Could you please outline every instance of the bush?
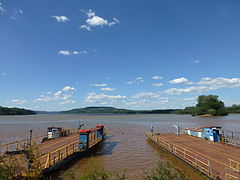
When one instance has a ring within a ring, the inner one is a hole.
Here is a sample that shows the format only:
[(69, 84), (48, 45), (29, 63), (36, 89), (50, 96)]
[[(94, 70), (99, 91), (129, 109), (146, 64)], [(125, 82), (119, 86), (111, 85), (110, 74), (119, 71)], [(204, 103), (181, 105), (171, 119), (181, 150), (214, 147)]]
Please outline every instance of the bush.
[(187, 179), (184, 174), (184, 173), (174, 167), (168, 162), (160, 162), (162, 161), (158, 162), (157, 166), (154, 170), (149, 173), (145, 173), (144, 179), (147, 180), (185, 180)]

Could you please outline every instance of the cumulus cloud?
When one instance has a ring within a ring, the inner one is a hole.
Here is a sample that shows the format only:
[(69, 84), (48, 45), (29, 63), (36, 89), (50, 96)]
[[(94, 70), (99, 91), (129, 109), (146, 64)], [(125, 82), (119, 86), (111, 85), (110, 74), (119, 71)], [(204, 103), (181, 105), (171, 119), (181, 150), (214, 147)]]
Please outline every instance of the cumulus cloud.
[(106, 88), (102, 88), (99, 90), (104, 91), (113, 91), (117, 88), (113, 88), (105, 87)]
[(134, 84), (139, 84), (144, 82), (144, 79), (141, 77), (137, 77), (133, 80), (135, 81), (129, 81), (125, 83), (129, 85)]
[(152, 79), (157, 80), (163, 79), (163, 77), (161, 76), (152, 76)]
[(168, 81), (172, 84), (194, 84), (187, 79), (183, 77), (175, 79), (174, 79), (170, 81)]
[[(166, 108), (164, 107), (167, 103), (169, 103), (169, 99), (167, 98), (159, 98), (155, 100), (147, 99), (141, 99), (134, 101), (130, 101), (125, 103), (125, 106), (133, 108), (133, 107), (139, 109), (139, 108), (142, 109), (159, 109), (160, 107), (162, 108)], [(161, 105), (165, 105), (163, 106)]]
[(70, 104), (75, 104), (75, 101), (73, 100), (66, 100), (58, 103), (61, 105)]
[(66, 86), (61, 90), (66, 91), (72, 91), (77, 90), (73, 87), (69, 86)]
[(114, 17), (112, 21), (110, 22), (106, 19), (102, 18), (104, 17), (97, 16), (93, 10), (90, 9), (86, 11), (82, 10), (82, 12), (84, 12), (87, 16), (88, 17), (85, 22), (85, 24), (81, 25), (80, 28), (83, 29), (90, 31), (93, 30), (90, 28), (97, 26), (112, 26), (119, 23), (120, 21), (116, 18)]
[(103, 104), (107, 105), (105, 104), (112, 104), (118, 102), (118, 101), (126, 98), (126, 96), (116, 95), (108, 95), (103, 93), (99, 94), (97, 94), (93, 92), (91, 93), (90, 93), (85, 97), (84, 101), (87, 103), (92, 103), (96, 104), (96, 103), (104, 105)]
[(103, 26), (108, 24), (108, 21), (107, 20), (102, 18), (102, 17), (97, 16), (93, 16), (93, 17), (87, 19), (86, 22), (89, 26)]
[(140, 92), (142, 93), (138, 93), (133, 96), (134, 99), (141, 98), (159, 98), (160, 97), (159, 93), (149, 92)]
[(104, 87), (108, 85), (105, 83), (101, 83), (103, 84), (89, 84), (89, 86), (98, 87)]
[(196, 101), (197, 99), (197, 97), (190, 97), (188, 98), (184, 98), (181, 100), (186, 101)]
[(164, 85), (163, 83), (153, 83), (152, 86), (156, 87), (160, 87)]
[(12, 99), (11, 102), (18, 105), (22, 105), (27, 103), (27, 101), (25, 100), (16, 99)]
[(65, 22), (69, 21), (69, 18), (65, 16), (54, 16), (56, 15), (50, 17), (57, 19), (55, 20), (58, 22)]
[(171, 88), (164, 91), (164, 93), (172, 95), (180, 95), (184, 93), (200, 93), (208, 91), (210, 89), (206, 86), (191, 86), (193, 87), (181, 88)]
[(205, 77), (206, 78), (202, 78), (200, 82), (196, 83), (200, 85), (205, 85), (211, 87), (209, 88), (217, 90), (216, 89), (224, 88), (228, 87), (226, 88), (231, 88), (240, 87), (240, 78), (225, 78), (221, 77), (217, 78), (213, 78)]
[(82, 51), (78, 51), (74, 50), (74, 51), (65, 50), (61, 50), (57, 53), (60, 55), (68, 56), (73, 55), (86, 54), (88, 54), (88, 52), (84, 50)]
[(59, 90), (53, 93), (50, 91), (46, 93), (48, 95), (44, 96), (46, 95), (41, 95), (40, 97), (35, 99), (34, 102), (46, 102), (63, 101), (70, 102), (73, 92), (77, 89), (76, 88), (69, 86), (65, 86), (65, 87), (61, 89), (63, 90)]

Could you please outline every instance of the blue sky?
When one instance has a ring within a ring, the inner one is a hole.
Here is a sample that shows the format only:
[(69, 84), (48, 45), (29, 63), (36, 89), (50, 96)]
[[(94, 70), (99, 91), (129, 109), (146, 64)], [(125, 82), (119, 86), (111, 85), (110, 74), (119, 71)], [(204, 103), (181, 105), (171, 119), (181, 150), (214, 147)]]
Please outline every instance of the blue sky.
[(203, 94), (217, 94), (227, 105), (240, 104), (240, 70), (240, 2), (236, 0), (150, 0), (101, 0), (92, 0), (88, 1), (78, 0), (69, 1), (65, 0), (37, 0), (33, 1), (21, 0), (0, 0), (0, 105), (11, 107), (15, 106), (39, 110), (62, 110), (90, 106), (114, 106), (119, 108), (142, 109), (182, 108), (191, 105), (195, 105), (197, 96)]

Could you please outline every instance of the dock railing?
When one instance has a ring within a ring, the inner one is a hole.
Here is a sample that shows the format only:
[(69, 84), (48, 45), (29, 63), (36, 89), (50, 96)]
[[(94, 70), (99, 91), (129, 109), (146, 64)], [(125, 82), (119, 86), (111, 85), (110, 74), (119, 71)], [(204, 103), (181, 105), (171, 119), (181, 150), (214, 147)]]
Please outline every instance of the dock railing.
[(78, 145), (79, 141), (75, 141), (62, 147), (51, 152), (46, 153), (48, 154), (41, 155), (41, 160), (40, 160), (42, 165), (42, 169), (46, 169), (50, 168), (69, 156), (78, 151)]
[(9, 151), (19, 151), (25, 149), (26, 146), (30, 144), (33, 145), (37, 144), (42, 142), (42, 139), (46, 137), (46, 135), (43, 135), (34, 137), (30, 140), (29, 138), (27, 139), (25, 139), (19, 140), (12, 142), (0, 145), (0, 151), (1, 153), (5, 153)]
[[(5, 153), (9, 151), (11, 152), (16, 151), (24, 150), (25, 149), (27, 145), (31, 144), (32, 145), (40, 144), (44, 138), (47, 138), (47, 135), (39, 135), (41, 136), (37, 136), (30, 139), (30, 138), (19, 140), (12, 142), (4, 144), (0, 144), (0, 153)], [(68, 131), (68, 134), (66, 135), (74, 134), (78, 133), (78, 129), (68, 129), (70, 130), (65, 130), (62, 132)]]
[(232, 168), (226, 167), (223, 178), (221, 179), (226, 180), (240, 180), (240, 175), (239, 171), (236, 170)]
[(210, 177), (214, 177), (214, 174), (211, 167), (210, 162), (209, 160), (202, 156), (194, 152), (190, 151), (185, 148), (178, 145), (172, 143), (166, 140), (165, 139), (155, 135), (154, 133), (147, 131), (146, 134), (147, 138), (148, 137), (156, 143), (176, 156), (181, 159), (187, 162), (193, 166), (194, 167), (198, 169), (202, 172)]

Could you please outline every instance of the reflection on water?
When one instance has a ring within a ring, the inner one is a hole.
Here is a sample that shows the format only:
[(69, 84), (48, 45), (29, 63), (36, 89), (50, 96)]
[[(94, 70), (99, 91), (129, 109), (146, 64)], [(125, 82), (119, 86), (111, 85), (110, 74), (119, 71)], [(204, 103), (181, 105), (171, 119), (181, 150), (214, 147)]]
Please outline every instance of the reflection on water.
[(30, 129), (32, 129), (35, 135), (40, 135), (46, 133), (46, 128), (49, 126), (61, 126), (65, 128), (78, 128), (79, 120), (83, 123), (85, 123), (85, 128), (92, 127), (103, 121), (107, 129), (108, 137), (97, 150), (93, 152), (88, 156), (83, 157), (74, 164), (74, 168), (78, 169), (79, 172), (83, 171), (92, 160), (94, 161), (101, 162), (106, 169), (113, 171), (122, 172), (127, 168), (127, 173), (132, 179), (136, 179), (144, 170), (152, 169), (160, 158), (160, 154), (162, 154), (153, 144), (148, 142), (145, 137), (144, 132), (149, 129), (151, 124), (153, 124), (155, 130), (163, 132), (176, 132), (172, 124), (178, 124), (181, 128), (189, 127), (193, 127), (211, 125), (221, 126), (225, 129), (239, 131), (240, 115), (231, 115), (224, 117), (217, 117), (205, 118), (193, 117), (186, 115), (38, 115), (34, 116), (0, 116), (0, 141), (5, 142), (27, 137)]

